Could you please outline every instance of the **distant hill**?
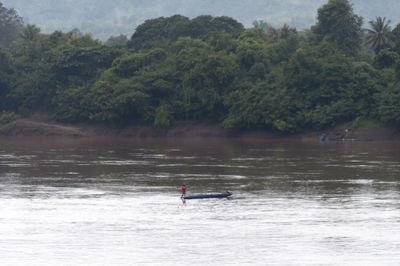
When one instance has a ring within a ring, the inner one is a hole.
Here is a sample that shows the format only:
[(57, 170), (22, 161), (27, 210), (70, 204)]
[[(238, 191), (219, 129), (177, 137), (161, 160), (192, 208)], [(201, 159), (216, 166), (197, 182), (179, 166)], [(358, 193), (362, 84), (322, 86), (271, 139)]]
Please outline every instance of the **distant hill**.
[[(138, 25), (143, 23), (146, 19), (179, 14), (192, 18), (204, 14), (215, 16), (229, 16), (239, 21), (246, 27), (251, 27), (254, 20), (263, 20), (275, 26), (280, 26), (285, 22), (300, 29), (306, 29), (315, 23), (317, 9), (327, 2), (327, 0), (198, 0), (113, 0), (65, 0), (61, 1), (55, 0), (0, 0), (8, 8), (15, 8), (24, 19), (26, 23), (35, 24), (41, 28), (43, 32), (52, 32), (56, 30), (69, 31), (74, 28), (78, 28), (83, 32), (90, 32), (95, 37), (104, 40), (113, 35), (125, 34), (130, 37)], [(400, 0), (352, 0), (354, 7), (355, 13), (364, 17), (366, 22), (378, 16), (384, 16), (391, 20), (394, 26), (399, 21)]]

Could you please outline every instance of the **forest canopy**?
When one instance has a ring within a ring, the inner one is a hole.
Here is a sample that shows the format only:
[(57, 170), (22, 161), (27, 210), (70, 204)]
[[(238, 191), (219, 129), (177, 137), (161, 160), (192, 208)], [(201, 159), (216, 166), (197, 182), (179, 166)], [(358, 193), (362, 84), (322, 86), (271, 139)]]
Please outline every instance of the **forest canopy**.
[(166, 128), (181, 120), (204, 121), (221, 124), (227, 128), (235, 130), (265, 129), (286, 132), (298, 132), (328, 128), (346, 122), (363, 119), (400, 126), (400, 24), (392, 28), (388, 19), (379, 16), (365, 23), (347, 0), (331, 0), (316, 11), (317, 22), (309, 30), (301, 31), (287, 24), (275, 28), (264, 21), (256, 21), (252, 28), (245, 28), (241, 23), (230, 17), (199, 16), (191, 19), (181, 15), (149, 19), (137, 27), (130, 37), (123, 36), (113, 37), (105, 43), (79, 31), (44, 33), (34, 24), (24, 25), (15, 10), (0, 6), (0, 35), (4, 36), (11, 28), (1, 26), (2, 21), (9, 15), (13, 18), (13, 32), (7, 40), (0, 43), (0, 111), (15, 112), (26, 117), (40, 109), (46, 109), (56, 121), (106, 123), (121, 125), (138, 124), (151, 125), (158, 128)]

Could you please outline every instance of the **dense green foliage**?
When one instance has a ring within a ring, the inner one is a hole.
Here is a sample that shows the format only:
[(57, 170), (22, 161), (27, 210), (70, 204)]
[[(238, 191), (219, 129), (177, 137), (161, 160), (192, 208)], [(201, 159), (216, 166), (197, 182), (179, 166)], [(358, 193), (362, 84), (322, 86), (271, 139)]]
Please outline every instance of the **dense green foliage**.
[(164, 129), (181, 120), (207, 121), (221, 123), (224, 127), (236, 130), (263, 129), (294, 132), (327, 128), (343, 122), (368, 120), (400, 125), (400, 24), (393, 29), (388, 27), (391, 42), (377, 50), (370, 34), (362, 36), (362, 18), (354, 14), (352, 7), (347, 0), (331, 0), (318, 10), (318, 21), (311, 31), (301, 32), (285, 24), (279, 29), (258, 21), (253, 28), (246, 29), (234, 19), (227, 17), (200, 16), (192, 19), (178, 15), (148, 20), (138, 27), (129, 40), (123, 37), (111, 38), (107, 44), (75, 31), (65, 33), (58, 31), (45, 35), (35, 25), (26, 25), (22, 30), (19, 38), (7, 49), (0, 50), (0, 110), (25, 114), (34, 112), (38, 109), (47, 109), (58, 121), (111, 123), (120, 125), (133, 124), (145, 124)]

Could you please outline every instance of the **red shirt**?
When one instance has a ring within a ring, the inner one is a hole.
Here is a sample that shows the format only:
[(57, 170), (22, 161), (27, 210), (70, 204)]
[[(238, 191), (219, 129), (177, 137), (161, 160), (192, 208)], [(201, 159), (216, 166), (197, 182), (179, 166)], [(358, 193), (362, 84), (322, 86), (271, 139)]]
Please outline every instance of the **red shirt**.
[(186, 193), (186, 186), (182, 186), (182, 193)]

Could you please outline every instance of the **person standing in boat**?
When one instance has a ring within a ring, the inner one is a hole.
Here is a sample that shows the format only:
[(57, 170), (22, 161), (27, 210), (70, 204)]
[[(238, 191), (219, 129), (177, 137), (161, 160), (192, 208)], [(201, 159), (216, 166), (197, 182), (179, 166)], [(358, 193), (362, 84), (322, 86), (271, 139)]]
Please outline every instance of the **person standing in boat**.
[(184, 197), (186, 194), (186, 186), (187, 185), (183, 184), (181, 189), (182, 191), (182, 196), (180, 197)]

